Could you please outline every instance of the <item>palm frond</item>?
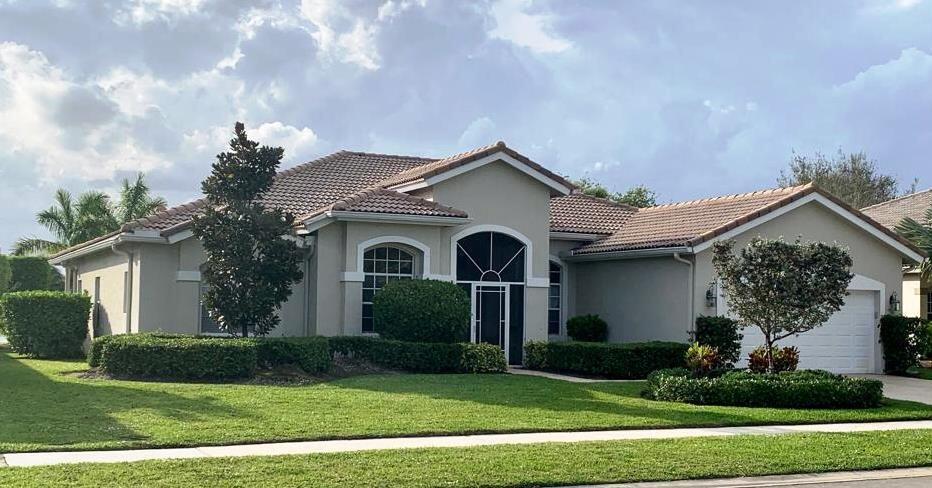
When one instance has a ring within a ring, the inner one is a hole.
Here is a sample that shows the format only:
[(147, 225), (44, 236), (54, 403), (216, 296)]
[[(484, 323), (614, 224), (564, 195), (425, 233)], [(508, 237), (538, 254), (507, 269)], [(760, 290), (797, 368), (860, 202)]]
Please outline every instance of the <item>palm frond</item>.
[[(920, 223), (911, 218), (905, 218), (894, 228), (898, 233), (911, 241), (918, 247), (925, 251), (927, 255), (932, 256), (932, 208), (926, 212), (924, 223)], [(926, 258), (920, 268), (922, 280), (932, 278), (932, 260)]]
[(148, 216), (156, 212), (165, 207), (167, 203), (165, 199), (161, 197), (150, 197), (150, 187), (145, 183), (144, 173), (138, 173), (135, 182), (131, 183), (128, 179), (124, 179), (122, 185), (120, 201), (118, 205), (118, 216), (121, 222), (124, 223)]
[(43, 256), (55, 253), (66, 248), (64, 244), (34, 237), (25, 237), (17, 240), (12, 249), (11, 254), (18, 256), (28, 256), (30, 255)]

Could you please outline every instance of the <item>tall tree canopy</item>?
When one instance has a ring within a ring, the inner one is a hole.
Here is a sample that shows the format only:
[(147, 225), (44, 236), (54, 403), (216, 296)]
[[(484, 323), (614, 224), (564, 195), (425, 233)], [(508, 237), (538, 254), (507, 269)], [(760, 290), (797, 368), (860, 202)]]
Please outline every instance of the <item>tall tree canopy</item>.
[(202, 242), (207, 258), (202, 276), (209, 285), (202, 299), (210, 315), (225, 332), (247, 336), (251, 329), (257, 335), (265, 335), (279, 324), (280, 320), (275, 311), (291, 294), (291, 286), (303, 277), (300, 269), (301, 253), (292, 237), (294, 216), (277, 209), (266, 208), (261, 202), (261, 196), (270, 188), (284, 152), (280, 147), (261, 146), (248, 138), (243, 124), (238, 122), (234, 129), (235, 136), (230, 142), (230, 151), (219, 154), (210, 174), (201, 185), (208, 202), (205, 211), (194, 219), (194, 234)]
[[(921, 222), (908, 217), (898, 224), (895, 229), (899, 234), (913, 242), (930, 256), (932, 256), (932, 208), (929, 208), (925, 213)], [(932, 277), (932, 259), (926, 258), (921, 266), (921, 274), (923, 279), (926, 280)]]
[(612, 200), (618, 203), (629, 205), (640, 208), (644, 208), (651, 207), (656, 205), (656, 193), (644, 185), (636, 185), (623, 193), (613, 192), (609, 191), (605, 186), (594, 180), (587, 178), (583, 178), (572, 182), (577, 185), (582, 192), (588, 195)]
[(70, 192), (60, 189), (56, 191), (53, 206), (37, 214), (37, 222), (51, 232), (55, 240), (42, 239), (32, 236), (19, 239), (12, 250), (13, 255), (42, 255), (54, 253), (66, 248), (117, 230), (123, 224), (149, 215), (167, 206), (164, 198), (150, 196), (150, 190), (144, 179), (144, 175), (140, 173), (132, 183), (127, 179), (123, 178), (120, 201), (114, 205), (107, 194), (97, 191), (89, 191), (82, 193), (75, 199)]
[(864, 152), (846, 154), (840, 149), (835, 157), (830, 158), (818, 152), (812, 157), (794, 153), (788, 169), (781, 172), (778, 182), (779, 186), (786, 187), (807, 184), (812, 182), (858, 209), (896, 198), (899, 194), (897, 179), (893, 176), (882, 174), (874, 160), (869, 159)]
[(846, 249), (822, 243), (788, 243), (783, 241), (755, 238), (735, 256), (733, 241), (717, 242), (714, 247), (713, 261), (730, 311), (734, 313), (743, 327), (752, 326), (760, 329), (764, 337), (768, 363), (773, 371), (773, 344), (782, 339), (809, 331), (823, 324), (843, 306), (847, 288), (853, 277), (850, 271), (853, 261)]

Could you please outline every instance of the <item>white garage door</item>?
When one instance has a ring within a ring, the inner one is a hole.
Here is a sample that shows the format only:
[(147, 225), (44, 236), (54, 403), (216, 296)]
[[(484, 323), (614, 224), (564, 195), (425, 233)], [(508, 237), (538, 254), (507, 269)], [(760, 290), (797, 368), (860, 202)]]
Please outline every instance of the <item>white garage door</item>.
[[(777, 342), (778, 346), (797, 346), (800, 351), (800, 369), (822, 369), (838, 373), (872, 373), (874, 351), (877, 343), (875, 337), (875, 292), (865, 291), (852, 291), (846, 299), (843, 308), (831, 317), (827, 323), (797, 337), (791, 337)], [(738, 365), (745, 368), (747, 355), (756, 347), (763, 344), (763, 336), (757, 328), (750, 327), (743, 330), (744, 338), (742, 346), (742, 363)]]

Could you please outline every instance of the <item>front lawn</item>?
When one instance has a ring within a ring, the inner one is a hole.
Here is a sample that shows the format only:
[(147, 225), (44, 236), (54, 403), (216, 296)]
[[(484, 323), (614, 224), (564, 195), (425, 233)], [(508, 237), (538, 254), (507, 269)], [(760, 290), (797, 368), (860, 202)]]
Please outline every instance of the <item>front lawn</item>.
[(919, 368), (917, 377), (921, 379), (932, 380), (932, 368)]
[(107, 486), (200, 486), (210, 479), (211, 486), (420, 487), (444, 486), (449, 487), (525, 487), (729, 477), (924, 466), (932, 465), (932, 430), (845, 434), (809, 434), (715, 438), (519, 445), (465, 448), (423, 449), (274, 457), (226, 458), (107, 464), (66, 465), (32, 468), (0, 468), (0, 487), (60, 486), (90, 487)]
[(84, 379), (64, 373), (87, 369), (83, 362), (24, 360), (5, 352), (0, 355), (0, 452), (182, 446), (296, 440), (501, 432), (550, 431), (750, 425), (784, 423), (851, 422), (932, 418), (932, 406), (889, 400), (882, 408), (865, 410), (796, 410), (730, 407), (705, 407), (640, 399), (643, 382), (579, 384), (518, 375), (383, 375), (361, 376), (310, 386), (272, 386), (241, 384), (192, 384)]

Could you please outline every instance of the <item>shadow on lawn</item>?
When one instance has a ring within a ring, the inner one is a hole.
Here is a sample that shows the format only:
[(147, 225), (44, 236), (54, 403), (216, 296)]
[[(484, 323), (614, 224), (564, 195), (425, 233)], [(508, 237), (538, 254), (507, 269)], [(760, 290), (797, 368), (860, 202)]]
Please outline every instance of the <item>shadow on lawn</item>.
[[(391, 394), (418, 395), (436, 399), (451, 400), (527, 410), (527, 416), (537, 415), (533, 411), (569, 412), (601, 418), (591, 420), (594, 428), (614, 425), (620, 428), (705, 426), (761, 424), (760, 418), (738, 411), (724, 412), (691, 405), (645, 400), (640, 395), (644, 383), (571, 383), (555, 380), (503, 374), (499, 375), (417, 375), (358, 377), (331, 383), (339, 388), (356, 389)], [(572, 417), (553, 416), (555, 422), (562, 418), (573, 424)], [(385, 412), (395, 411), (386, 405)], [(642, 421), (631, 422), (636, 418)]]
[(137, 440), (141, 445), (148, 437), (123, 424), (114, 415), (130, 410), (140, 410), (139, 415), (150, 415), (168, 418), (178, 422), (190, 422), (210, 416), (236, 414), (227, 406), (222, 406), (207, 398), (194, 399), (151, 389), (139, 389), (111, 382), (83, 380), (56, 375), (50, 376), (31, 367), (7, 351), (0, 349), (0, 404), (0, 451), (22, 450), (24, 444), (50, 450), (70, 448), (69, 445), (111, 441), (125, 441), (132, 445)]

